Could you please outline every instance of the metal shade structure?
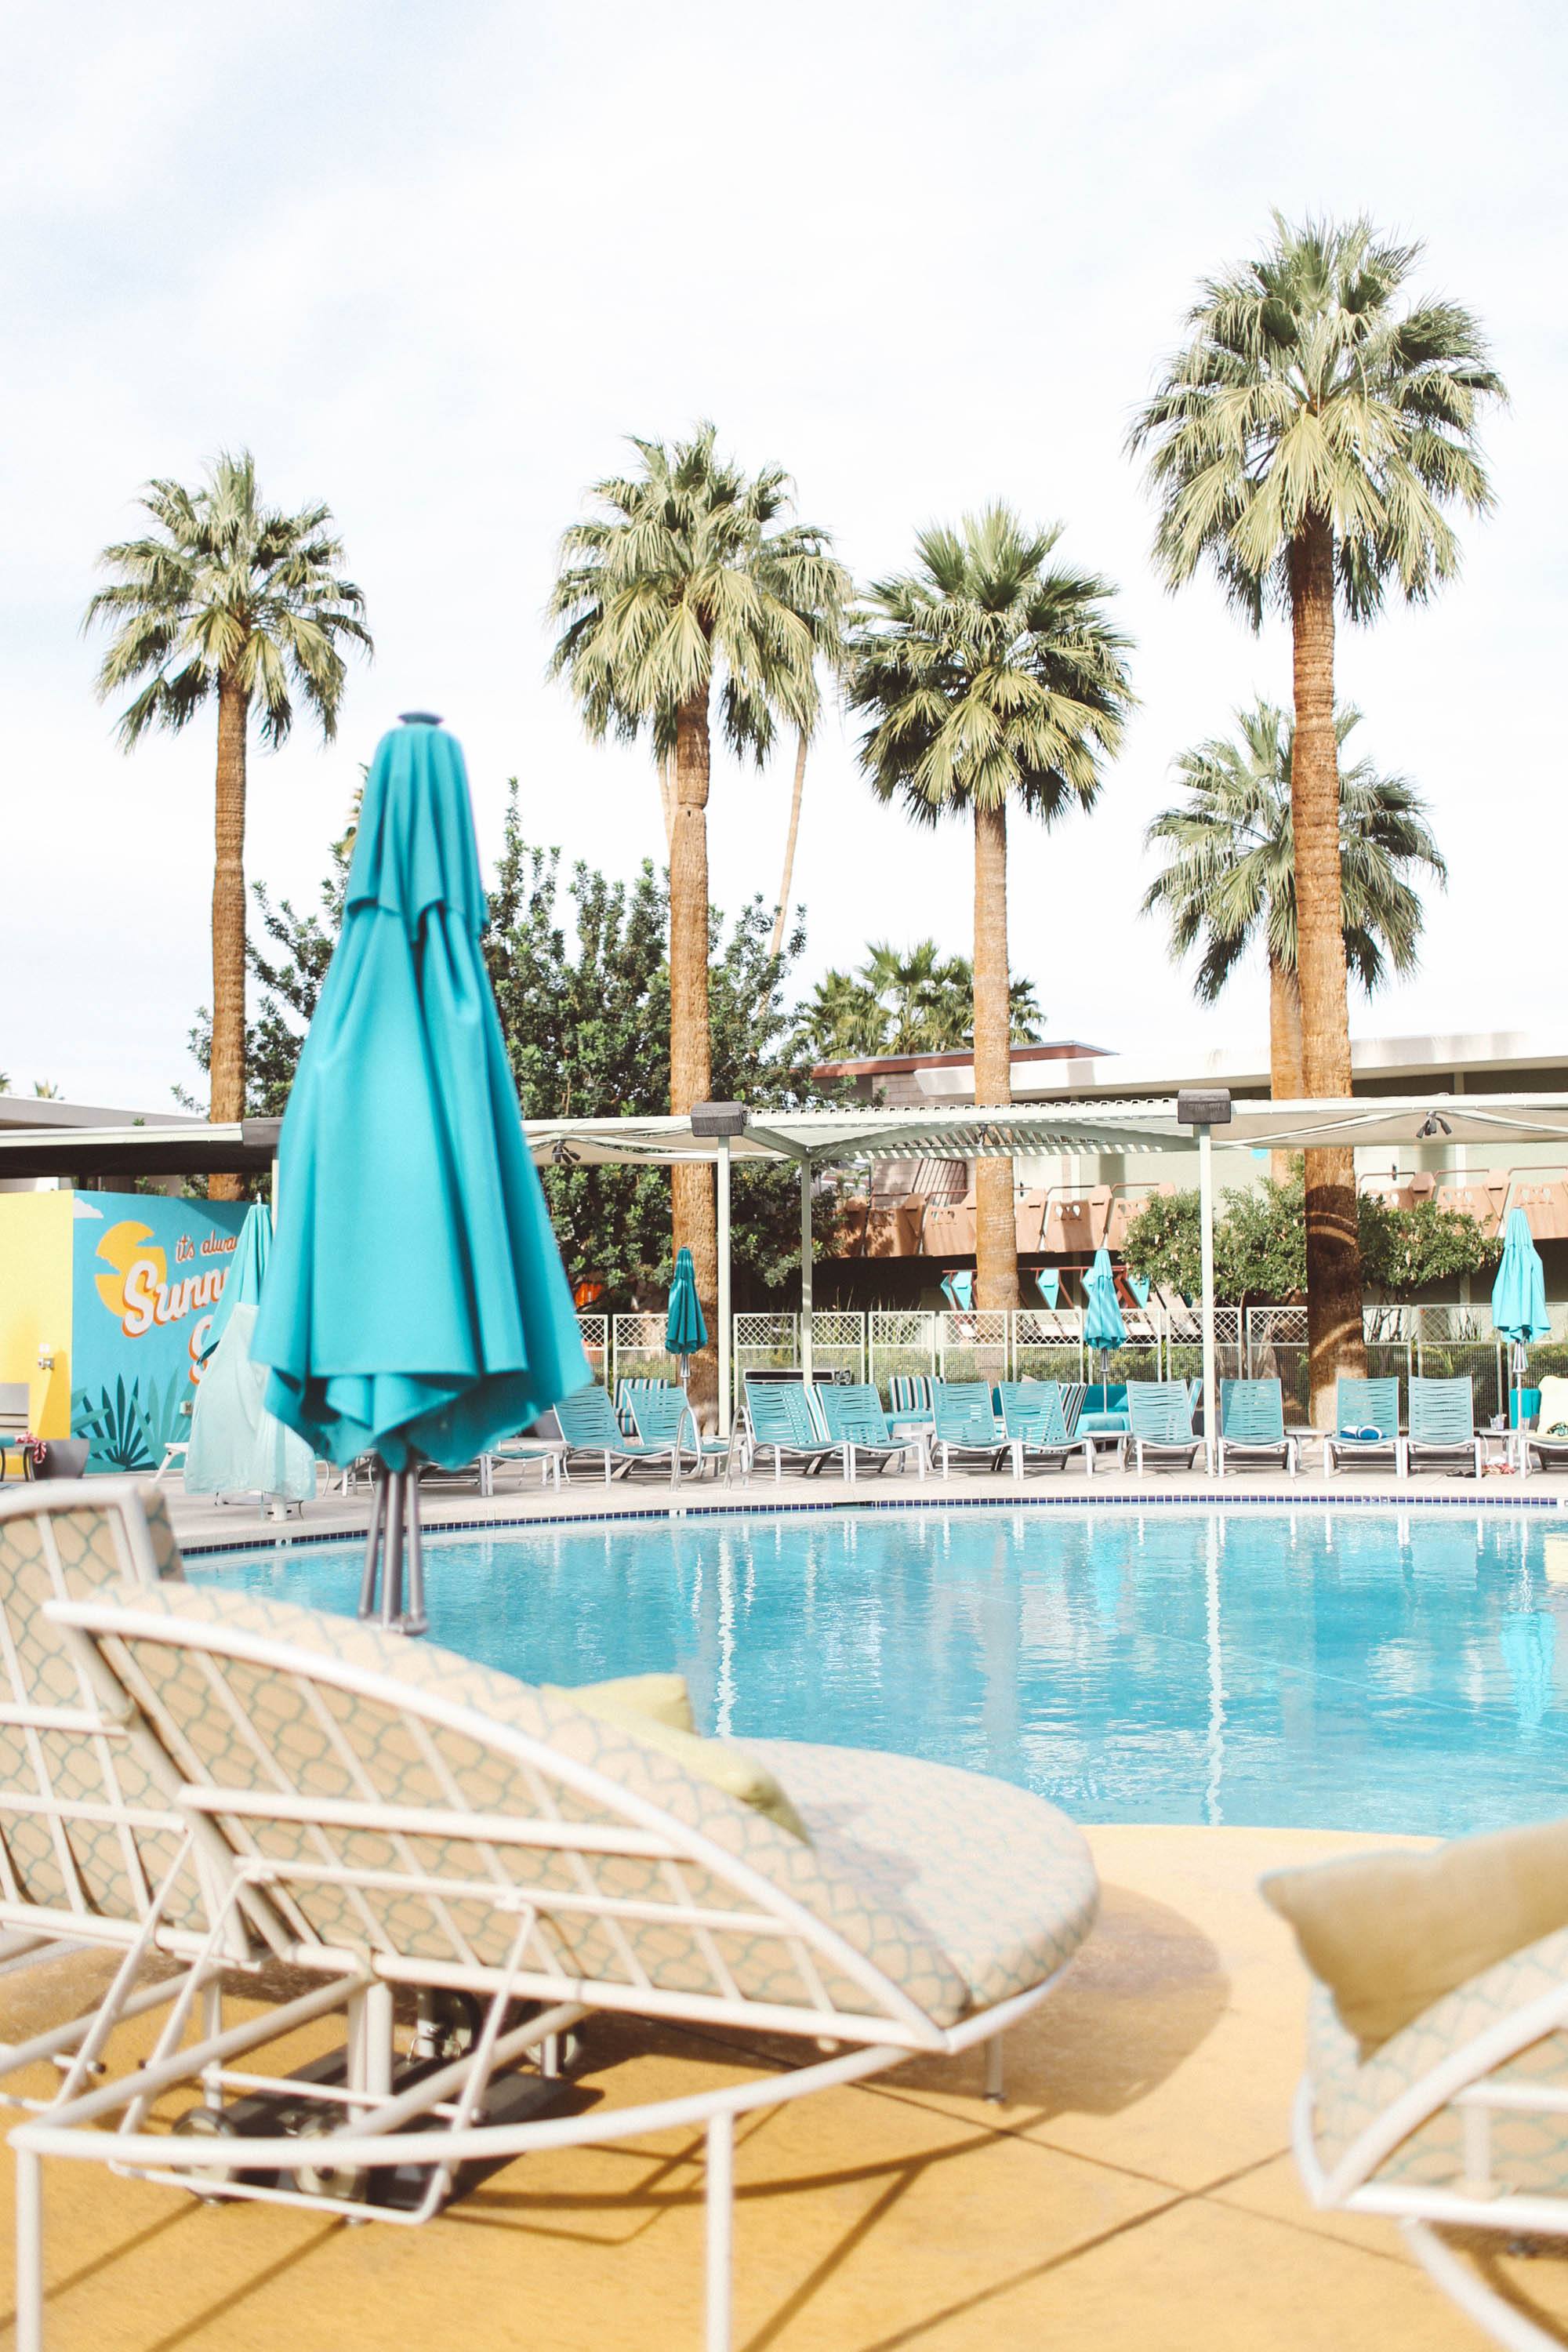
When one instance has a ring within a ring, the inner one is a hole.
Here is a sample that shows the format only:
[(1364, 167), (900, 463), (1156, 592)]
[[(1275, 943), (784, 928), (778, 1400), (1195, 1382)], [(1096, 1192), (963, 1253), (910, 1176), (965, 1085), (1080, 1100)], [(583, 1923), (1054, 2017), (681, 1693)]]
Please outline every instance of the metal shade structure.
[[(802, 1189), (802, 1340), (810, 1370), (811, 1189), (817, 1171), (923, 1154), (967, 1159), (1113, 1154), (1135, 1159), (1191, 1155), (1196, 1159), (1205, 1254), (1205, 1413), (1214, 1428), (1212, 1250), (1215, 1148), (1234, 1147), (1252, 1151), (1340, 1148), (1380, 1153), (1425, 1143), (1455, 1147), (1552, 1146), (1568, 1160), (1568, 1092), (1500, 1092), (1481, 1094), (1395, 1094), (1275, 1102), (1264, 1095), (1230, 1097), (1230, 1118), (1221, 1126), (1184, 1124), (1175, 1097), (1110, 1100), (1101, 1097), (939, 1108), (851, 1105), (808, 1112), (754, 1108), (739, 1119), (736, 1106), (698, 1106), (690, 1116), (617, 1116), (526, 1121), (523, 1133), (536, 1166), (714, 1164), (718, 1180), (720, 1403), (727, 1417), (730, 1399), (729, 1170), (735, 1161), (796, 1167)], [(0, 1181), (266, 1169), (275, 1153), (276, 1122), (249, 1121), (227, 1129), (195, 1121), (143, 1128), (0, 1132)]]

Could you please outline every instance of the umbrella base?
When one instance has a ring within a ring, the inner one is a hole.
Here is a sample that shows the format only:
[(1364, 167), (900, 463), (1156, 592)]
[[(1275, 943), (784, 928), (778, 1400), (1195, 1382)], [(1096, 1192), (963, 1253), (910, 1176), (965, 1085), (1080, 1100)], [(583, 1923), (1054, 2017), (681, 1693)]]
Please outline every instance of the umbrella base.
[[(385, 1629), (414, 1637), (426, 1633), (417, 1466), (394, 1473), (378, 1457), (358, 1612), (362, 1621), (378, 1617)], [(407, 1604), (405, 1608), (405, 1556)]]

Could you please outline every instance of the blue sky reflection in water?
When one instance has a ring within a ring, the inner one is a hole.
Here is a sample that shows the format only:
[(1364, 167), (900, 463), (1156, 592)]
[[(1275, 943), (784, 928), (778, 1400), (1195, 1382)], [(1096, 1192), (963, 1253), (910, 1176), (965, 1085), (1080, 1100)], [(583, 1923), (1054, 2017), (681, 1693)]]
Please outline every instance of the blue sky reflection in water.
[[(994, 1773), (1042, 1791), (1087, 1821), (1302, 1825), (1455, 1834), (1568, 1809), (1568, 1538), (1546, 1513), (1263, 1511), (1228, 1513), (971, 1509), (708, 1517), (556, 1528), (429, 1540), (431, 1638), (526, 1680), (579, 1681), (673, 1665), (687, 1674), (705, 1728), (899, 1749)], [(243, 1554), (222, 1571), (249, 1590), (348, 1612), (358, 1596), (359, 1549), (337, 1545)]]

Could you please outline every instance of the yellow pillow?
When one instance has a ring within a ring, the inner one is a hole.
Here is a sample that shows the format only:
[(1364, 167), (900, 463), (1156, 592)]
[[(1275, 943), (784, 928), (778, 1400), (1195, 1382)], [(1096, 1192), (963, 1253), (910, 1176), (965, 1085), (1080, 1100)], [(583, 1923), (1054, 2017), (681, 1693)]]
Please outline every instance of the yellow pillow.
[(740, 1748), (696, 1735), (688, 1686), (680, 1675), (650, 1674), (574, 1687), (542, 1686), (602, 1721), (615, 1725), (681, 1765), (688, 1772), (758, 1811), (808, 1844), (810, 1834), (779, 1780), (764, 1765)]
[(1358, 1854), (1305, 1868), (1271, 1874), (1260, 1883), (1264, 1897), (1292, 1926), (1306, 1965), (1331, 1991), (1343, 2025), (1358, 2039), (1363, 2059), (1442, 1998), (1505, 1958), (1568, 1925), (1568, 1819), (1458, 1840), (1429, 1852), (1394, 1850)]
[(623, 1720), (634, 1716), (652, 1719), (686, 1733), (695, 1735), (695, 1720), (686, 1677), (677, 1673), (650, 1673), (601, 1681), (572, 1689), (564, 1694), (575, 1703), (606, 1720)]

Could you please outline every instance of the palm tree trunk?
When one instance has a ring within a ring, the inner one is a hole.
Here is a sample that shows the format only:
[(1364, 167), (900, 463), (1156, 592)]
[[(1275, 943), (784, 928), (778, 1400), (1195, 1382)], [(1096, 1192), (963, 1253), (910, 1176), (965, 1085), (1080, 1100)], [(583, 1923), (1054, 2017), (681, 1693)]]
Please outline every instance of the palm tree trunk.
[[(1270, 1091), (1273, 1100), (1299, 1100), (1303, 1096), (1300, 997), (1295, 973), (1269, 957)], [(1280, 1183), (1289, 1181), (1291, 1154), (1286, 1150), (1270, 1153), (1270, 1178)]]
[(668, 856), (672, 844), (676, 802), (674, 771), (675, 754), (667, 752), (658, 755), (656, 763)]
[(803, 729), (798, 733), (791, 810), (778, 907), (769, 948), (770, 957), (777, 958), (781, 953), (787, 918), (802, 802), (808, 746), (808, 736)]
[[(1334, 610), (1334, 540), (1329, 518), (1313, 513), (1297, 535), (1290, 551), (1295, 727), (1290, 771), (1298, 916), (1298, 971), (1301, 1014), (1303, 1087), (1308, 1097), (1349, 1097), (1352, 1077), (1342, 902), (1338, 755), (1333, 719)], [(1332, 1425), (1335, 1380), (1341, 1372), (1364, 1372), (1362, 1273), (1358, 1244), (1353, 1152), (1343, 1150), (1307, 1152), (1305, 1175), (1310, 1380), (1312, 1420), (1320, 1429)]]
[[(215, 874), (212, 904), (213, 980), (209, 1115), (215, 1124), (237, 1123), (244, 1115), (246, 1071), (246, 927), (244, 865), (248, 694), (230, 677), (219, 683), (216, 807)], [(242, 1191), (237, 1176), (214, 1176), (209, 1181), (209, 1198), (237, 1201)]]
[[(973, 1060), (976, 1106), (995, 1107), (1010, 1103), (1010, 1023), (1006, 877), (1006, 818), (1005, 805), (986, 808), (974, 808)], [(1014, 1309), (1018, 1304), (1016, 1212), (1012, 1159), (984, 1158), (976, 1162), (976, 1306), (981, 1308)]]
[[(670, 841), (670, 1109), (679, 1116), (710, 1096), (711, 1077), (709, 998), (709, 892), (706, 814), (710, 781), (710, 742), (707, 697), (693, 697), (679, 711), (674, 765), (675, 803)], [(717, 1238), (713, 1173), (707, 1164), (686, 1164), (672, 1169), (673, 1244), (692, 1252), (696, 1284), (710, 1334), (708, 1347), (691, 1361), (690, 1388), (693, 1402), (711, 1407), (717, 1397)]]

